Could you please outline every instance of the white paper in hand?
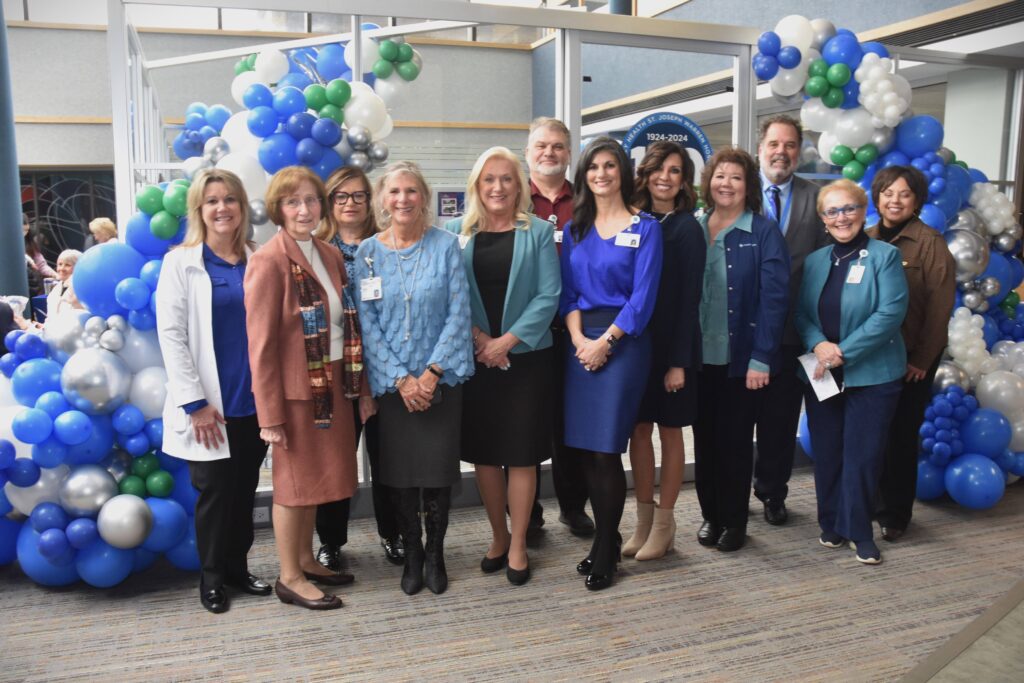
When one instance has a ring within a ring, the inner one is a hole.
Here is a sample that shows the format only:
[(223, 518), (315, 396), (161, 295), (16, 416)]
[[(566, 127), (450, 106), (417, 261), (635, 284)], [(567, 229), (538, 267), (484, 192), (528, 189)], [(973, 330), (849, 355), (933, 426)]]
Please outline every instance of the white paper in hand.
[(822, 402), (842, 392), (830, 371), (825, 372), (821, 378), (817, 380), (813, 379), (818, 362), (816, 356), (812, 353), (807, 353), (798, 358), (805, 371), (812, 387), (819, 402)]

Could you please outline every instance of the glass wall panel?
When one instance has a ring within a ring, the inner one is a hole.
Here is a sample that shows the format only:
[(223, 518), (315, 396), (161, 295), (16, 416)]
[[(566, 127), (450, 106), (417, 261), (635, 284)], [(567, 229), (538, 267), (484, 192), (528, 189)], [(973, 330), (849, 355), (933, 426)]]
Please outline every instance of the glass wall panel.
[(299, 32), (306, 32), (306, 12), (296, 12), (269, 11), (223, 8), (221, 12), (221, 20), (222, 28), (226, 30), (259, 31)]

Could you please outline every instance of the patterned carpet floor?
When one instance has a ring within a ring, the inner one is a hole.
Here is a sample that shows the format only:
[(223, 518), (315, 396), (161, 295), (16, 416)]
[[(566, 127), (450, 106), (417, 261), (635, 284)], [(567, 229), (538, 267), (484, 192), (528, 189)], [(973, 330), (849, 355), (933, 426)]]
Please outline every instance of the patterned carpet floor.
[[(340, 591), (346, 606), (335, 612), (311, 613), (268, 598), (237, 596), (228, 614), (210, 615), (199, 606), (195, 578), (162, 562), (108, 591), (80, 585), (59, 590), (37, 587), (15, 566), (0, 568), (0, 681), (483, 681), (671, 680), (678, 681), (894, 681), (969, 623), (1021, 578), (1024, 561), (1024, 484), (1013, 485), (993, 511), (969, 512), (948, 501), (918, 506), (912, 531), (897, 545), (882, 544), (885, 562), (875, 568), (858, 564), (850, 550), (828, 550), (818, 545), (812, 478), (807, 470), (795, 474), (790, 497), (791, 523), (769, 528), (752, 504), (747, 548), (731, 555), (700, 547), (694, 539), (700, 516), (692, 485), (685, 486), (677, 510), (677, 549), (659, 561), (624, 561), (613, 589), (589, 594), (573, 567), (589, 547), (557, 523), (554, 501), (544, 501), (548, 523), (539, 546), (531, 550), (533, 578), (525, 587), (511, 587), (502, 574), (484, 575), (477, 568), (490, 534), (481, 508), (454, 510), (445, 555), (451, 583), (448, 593), (405, 596), (398, 587), (401, 569), (384, 562), (371, 519), (354, 521), (345, 555), (357, 583)], [(249, 565), (253, 572), (273, 580), (277, 565), (271, 530), (259, 530)], [(628, 501), (622, 530), (628, 536), (636, 516), (632, 500)]]

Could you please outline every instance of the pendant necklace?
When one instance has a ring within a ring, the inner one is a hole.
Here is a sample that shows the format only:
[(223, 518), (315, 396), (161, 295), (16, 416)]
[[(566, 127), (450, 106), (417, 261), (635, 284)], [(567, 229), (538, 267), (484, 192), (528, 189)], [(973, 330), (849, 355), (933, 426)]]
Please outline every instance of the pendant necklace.
[[(397, 264), (397, 269), (400, 277), (400, 281), (405, 307), (405, 332), (404, 341), (409, 341), (411, 337), (411, 305), (412, 293), (407, 285), (403, 267), (401, 261), (412, 259), (412, 255), (404, 256), (399, 253), (394, 232), (392, 229), (391, 239), (393, 248), (393, 252), (396, 256)], [(415, 260), (411, 276), (411, 282), (414, 287), (423, 250), (421, 237), (420, 243), (417, 249)]]

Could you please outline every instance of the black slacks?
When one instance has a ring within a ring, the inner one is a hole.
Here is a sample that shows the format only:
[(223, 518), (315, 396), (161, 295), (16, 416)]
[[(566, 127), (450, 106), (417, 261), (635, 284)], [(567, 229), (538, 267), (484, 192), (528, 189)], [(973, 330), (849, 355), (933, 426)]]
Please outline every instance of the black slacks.
[[(553, 329), (555, 368), (555, 395), (552, 404), (558, 408), (554, 410), (554, 434), (551, 467), (553, 484), (560, 509), (564, 513), (583, 512), (588, 496), (585, 460), (590, 454), (564, 444), (564, 411), (559, 408), (564, 405), (565, 361), (565, 352), (564, 347), (567, 336), (562, 329)], [(538, 498), (540, 479), (538, 475)]]
[(189, 461), (189, 468), (192, 484), (199, 491), (195, 509), (196, 539), (201, 568), (201, 585), (207, 588), (220, 587), (228, 579), (245, 577), (247, 573), (247, 556), (254, 539), (252, 514), (260, 467), (266, 455), (268, 445), (259, 438), (260, 430), (256, 415), (238, 418), (227, 417), (225, 428), (230, 454), (229, 458), (210, 461)]
[(788, 484), (792, 471), (797, 429), (803, 397), (804, 386), (798, 375), (799, 357), (802, 349), (797, 345), (783, 345), (781, 349), (781, 372), (771, 377), (768, 386), (763, 389), (756, 422), (757, 452), (754, 468), (753, 494), (761, 501), (772, 500), (784, 501), (788, 493)]

